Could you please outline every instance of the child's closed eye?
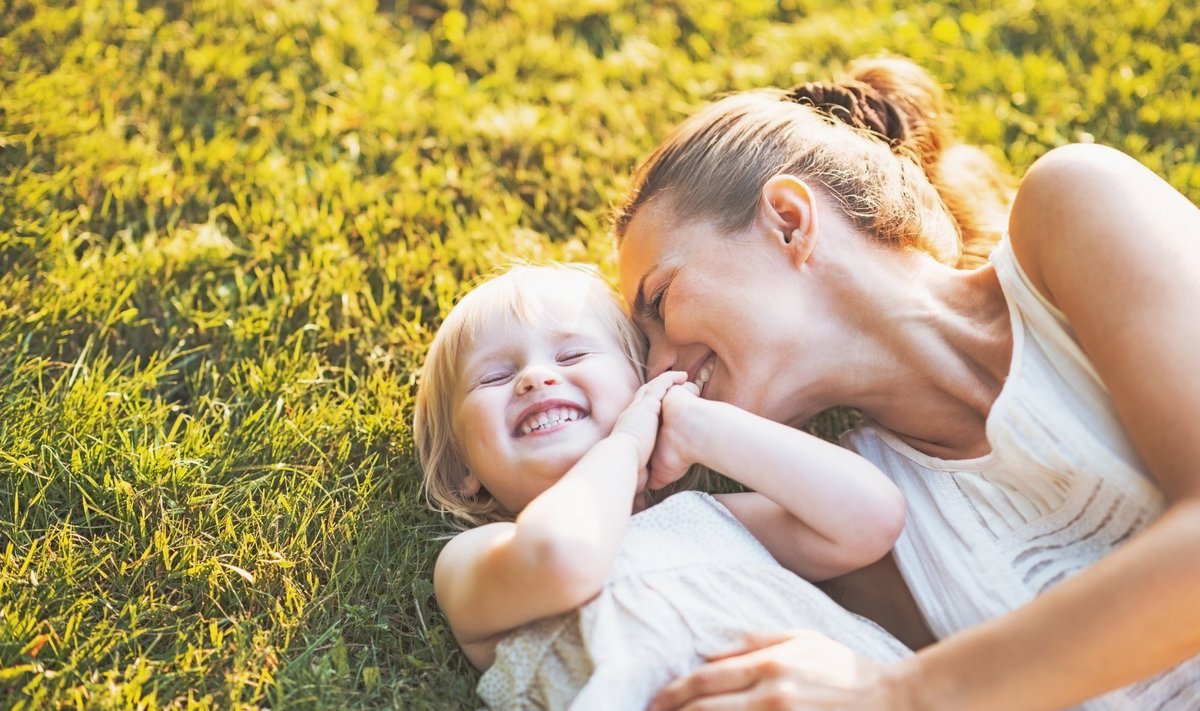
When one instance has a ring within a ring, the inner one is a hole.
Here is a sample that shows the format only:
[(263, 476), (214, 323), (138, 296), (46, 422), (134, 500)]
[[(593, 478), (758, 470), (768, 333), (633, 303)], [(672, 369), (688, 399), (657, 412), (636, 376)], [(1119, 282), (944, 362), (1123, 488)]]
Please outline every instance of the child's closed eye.
[(495, 371), (484, 374), (476, 381), (478, 386), (485, 386), (501, 384), (505, 383), (513, 377), (513, 371)]
[(591, 353), (591, 351), (585, 350), (572, 350), (559, 354), (557, 361), (561, 364), (571, 364), (577, 362)]

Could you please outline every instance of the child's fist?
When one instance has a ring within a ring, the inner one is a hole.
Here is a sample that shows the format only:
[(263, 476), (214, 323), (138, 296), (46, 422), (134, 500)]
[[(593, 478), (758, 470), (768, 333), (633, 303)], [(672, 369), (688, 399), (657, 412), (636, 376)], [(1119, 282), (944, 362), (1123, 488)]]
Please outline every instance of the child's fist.
[(636, 443), (639, 466), (645, 466), (654, 448), (660, 422), (663, 399), (672, 387), (686, 381), (686, 373), (679, 371), (668, 371), (651, 380), (638, 389), (631, 404), (622, 412), (613, 428), (613, 434), (626, 434), (632, 436)]

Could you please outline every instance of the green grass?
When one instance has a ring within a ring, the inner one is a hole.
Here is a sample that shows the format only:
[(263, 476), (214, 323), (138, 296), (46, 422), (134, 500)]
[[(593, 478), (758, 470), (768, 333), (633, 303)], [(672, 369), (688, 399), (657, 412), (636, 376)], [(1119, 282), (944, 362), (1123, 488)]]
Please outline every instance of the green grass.
[(614, 266), (605, 220), (635, 164), (673, 124), (716, 92), (825, 76), (859, 54), (885, 49), (917, 58), (953, 89), (964, 135), (1019, 171), (1052, 146), (1079, 139), (1109, 143), (1137, 155), (1195, 201), (1200, 200), (1200, 10), (1185, 2), (1024, 1), (1019, 4), (682, 0), (652, 4), (608, 0), (396, 2), (179, 0), (157, 4), (110, 0), (50, 3), (0, 2), (0, 708), (472, 708), (474, 674), (459, 654), (431, 597), (430, 568), (446, 526), (422, 507), (409, 425), (415, 374), (433, 328), (466, 283), (509, 257), (584, 259)]

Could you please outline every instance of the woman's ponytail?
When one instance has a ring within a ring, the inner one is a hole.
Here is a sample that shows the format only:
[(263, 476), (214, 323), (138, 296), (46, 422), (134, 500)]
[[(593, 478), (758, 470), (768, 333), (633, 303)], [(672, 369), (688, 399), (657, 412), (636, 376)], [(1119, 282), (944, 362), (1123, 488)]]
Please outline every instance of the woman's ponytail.
[(972, 267), (984, 263), (1006, 229), (1009, 213), (1016, 188), (1016, 179), (1004, 170), (987, 154), (978, 148), (959, 141), (941, 88), (925, 70), (910, 61), (896, 58), (863, 58), (852, 63), (849, 68), (851, 78), (869, 85), (895, 106), (905, 118), (909, 131), (906, 147), (913, 152), (957, 223), (964, 243), (959, 267)]
[(983, 263), (1006, 228), (1009, 209), (1015, 192), (1016, 181), (982, 150), (958, 141), (942, 89), (922, 68), (907, 60), (896, 58), (863, 58), (850, 63), (848, 78), (838, 82), (810, 82), (794, 87), (786, 93), (789, 100), (810, 105), (827, 115), (872, 134), (889, 145), (895, 153), (909, 157), (923, 169), (954, 219), (963, 242), (958, 267), (972, 267)]

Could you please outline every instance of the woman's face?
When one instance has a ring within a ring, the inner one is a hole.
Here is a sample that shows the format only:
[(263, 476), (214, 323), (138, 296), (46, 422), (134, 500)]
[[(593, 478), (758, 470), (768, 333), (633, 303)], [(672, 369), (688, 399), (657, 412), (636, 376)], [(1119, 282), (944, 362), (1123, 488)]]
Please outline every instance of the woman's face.
[(796, 416), (796, 368), (802, 368), (797, 347), (803, 324), (798, 272), (786, 244), (754, 226), (737, 235), (719, 235), (716, 227), (706, 222), (682, 223), (675, 219), (669, 206), (654, 202), (641, 208), (627, 228), (619, 254), (621, 290), (634, 318), (649, 340), (648, 378), (667, 369), (685, 370), (693, 381), (703, 380), (701, 397), (727, 402), (765, 417), (786, 422)]

